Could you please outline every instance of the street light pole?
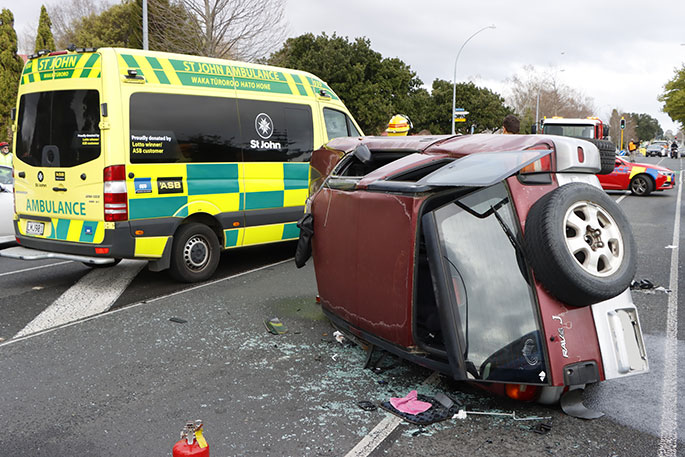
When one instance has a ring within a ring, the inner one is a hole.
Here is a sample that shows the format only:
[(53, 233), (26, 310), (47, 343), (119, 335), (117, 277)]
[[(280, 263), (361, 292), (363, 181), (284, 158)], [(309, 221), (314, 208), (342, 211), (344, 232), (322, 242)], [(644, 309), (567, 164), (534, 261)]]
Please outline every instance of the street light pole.
[(455, 135), (455, 125), (454, 118), (456, 107), (456, 75), (457, 63), (460, 55), (465, 45), (474, 37), (479, 33), (487, 29), (496, 29), (494, 24), (482, 28), (477, 31), (470, 36), (462, 45), (459, 50), (455, 60), (453, 78), (453, 95), (452, 112), (450, 116), (450, 120), (452, 127), (451, 135)]
[(148, 9), (147, 0), (143, 0), (142, 9), (142, 24), (143, 46), (144, 51), (149, 49), (148, 42)]

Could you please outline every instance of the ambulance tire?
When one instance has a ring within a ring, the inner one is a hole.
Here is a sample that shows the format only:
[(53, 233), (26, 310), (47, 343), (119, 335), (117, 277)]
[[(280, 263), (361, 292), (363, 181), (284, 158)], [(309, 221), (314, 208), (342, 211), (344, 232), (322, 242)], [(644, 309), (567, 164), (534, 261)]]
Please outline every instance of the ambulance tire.
[(612, 173), (615, 167), (615, 155), (616, 147), (611, 141), (599, 139), (586, 139), (584, 140), (589, 141), (596, 145), (599, 151), (600, 157), (601, 169), (598, 174), (608, 174)]
[(637, 266), (637, 249), (628, 220), (618, 205), (602, 191), (586, 183), (570, 183), (562, 186), (549, 193), (532, 206), (526, 218), (524, 240), (526, 257), (533, 270), (536, 280), (552, 295), (568, 305), (577, 307), (586, 306), (618, 296), (628, 288), (635, 275)]
[(170, 275), (178, 281), (191, 283), (205, 281), (213, 275), (218, 265), (220, 256), (220, 249), (217, 236), (213, 230), (204, 224), (196, 223), (189, 223), (180, 225), (174, 236), (170, 264)]
[(109, 268), (115, 266), (120, 263), (122, 259), (118, 258), (117, 258), (113, 260), (115, 261), (114, 262), (105, 264), (92, 264), (84, 262), (82, 262), (85, 266), (96, 269), (107, 268)]

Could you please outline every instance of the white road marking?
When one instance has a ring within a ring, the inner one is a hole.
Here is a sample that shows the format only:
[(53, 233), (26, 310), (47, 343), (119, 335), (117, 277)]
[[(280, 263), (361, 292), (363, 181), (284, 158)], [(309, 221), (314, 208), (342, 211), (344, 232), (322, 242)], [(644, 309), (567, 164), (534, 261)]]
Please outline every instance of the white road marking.
[(678, 246), (680, 234), (680, 219), (682, 195), (682, 171), (679, 175), (678, 191), (675, 216), (671, 259), (670, 284), (671, 293), (668, 298), (666, 334), (664, 353), (664, 374), (662, 386), (660, 434), (658, 457), (675, 457), (677, 453), (677, 427), (678, 419), (677, 415), (678, 387), (678, 370), (677, 343), (678, 321), (678, 256), (679, 250)]
[[(344, 457), (365, 457), (371, 454), (395, 429), (403, 420), (399, 417), (388, 413), (388, 415), (373, 429), (351, 450)], [(439, 380), (439, 374), (436, 371), (423, 381), (422, 385), (435, 385)]]
[(37, 316), (25, 327), (14, 336), (16, 338), (98, 314), (108, 310), (125, 290), (146, 263), (146, 261), (124, 260), (119, 265), (107, 268), (97, 268), (83, 276), (79, 281), (60, 296), (56, 301)]
[[(273, 267), (294, 260), (291, 258), (247, 271), (231, 276), (215, 280), (169, 294), (150, 299), (112, 311), (106, 314), (102, 313), (86, 318), (76, 322), (68, 322), (57, 327), (47, 328), (44, 330), (22, 336), (17, 336), (7, 341), (0, 344), (1, 347), (17, 343), (21, 341), (48, 333), (85, 322), (120, 312), (124, 312), (152, 302), (178, 295), (212, 285), (221, 282), (243, 276), (255, 272)], [(116, 268), (124, 262), (123, 260), (117, 267), (111, 267)]]
[(1, 272), (0, 277), (19, 273), (46, 268), (51, 267), (62, 265), (69, 263), (72, 263), (72, 261), (62, 261), (64, 262), (59, 262), (51, 264), (34, 267), (8, 272), (2, 273)]
[(630, 192), (626, 192), (626, 193), (616, 200), (617, 205), (618, 204), (630, 194)]

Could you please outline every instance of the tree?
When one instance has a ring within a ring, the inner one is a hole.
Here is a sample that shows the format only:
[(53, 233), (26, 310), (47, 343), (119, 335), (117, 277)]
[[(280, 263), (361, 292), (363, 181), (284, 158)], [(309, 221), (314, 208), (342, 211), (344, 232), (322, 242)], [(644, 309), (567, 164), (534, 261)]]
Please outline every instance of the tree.
[(636, 114), (638, 113), (631, 113), (631, 117), (636, 123), (635, 134), (636, 132), (636, 137), (643, 141), (651, 140), (663, 135), (663, 131), (657, 119), (654, 118), (648, 114), (644, 113)]
[(12, 12), (7, 9), (3, 9), (0, 13), (0, 141), (11, 141), (11, 121), (9, 117), (10, 110), (15, 107), (19, 83), (23, 66), (23, 62), (17, 54), (17, 37), (14, 27), (14, 20)]
[[(508, 114), (513, 113), (513, 110), (504, 104), (504, 99), (499, 95), (486, 88), (477, 87), (473, 82), (456, 84), (456, 104), (458, 108), (462, 108), (469, 112), (465, 122), (456, 123), (456, 133), (470, 133), (472, 125), (476, 134), (486, 131), (493, 131), (501, 128), (503, 118)], [(433, 134), (446, 134), (451, 133), (451, 122), (450, 115), (452, 108), (453, 84), (448, 81), (437, 79), (433, 82), (430, 100), (430, 116), (427, 127)]]
[(50, 17), (52, 21), (52, 30), (55, 41), (56, 49), (65, 49), (70, 45), (76, 43), (74, 27), (78, 26), (81, 19), (85, 16), (85, 12), (90, 16), (97, 16), (110, 7), (105, 0), (63, 0), (48, 7)]
[(510, 79), (512, 91), (509, 101), (515, 111), (522, 119), (522, 131), (531, 128), (523, 119), (534, 119), (537, 108), (539, 118), (558, 116), (574, 118), (592, 116), (595, 110), (592, 99), (565, 85), (558, 80), (558, 73), (552, 70), (546, 71), (540, 71), (531, 65), (525, 65), (523, 69), (523, 75), (516, 74)]
[(45, 6), (41, 6), (41, 10), (35, 43), (34, 53), (40, 50), (55, 50), (55, 44), (52, 32), (51, 31), (51, 21)]
[(173, 30), (172, 35), (180, 47), (192, 54), (249, 61), (253, 61), (268, 55), (285, 37), (284, 0), (178, 0), (178, 6), (182, 7), (189, 19), (189, 24), (177, 21), (175, 16), (167, 14), (160, 21), (165, 29)]
[(325, 81), (345, 103), (366, 134), (378, 134), (385, 128), (391, 116), (400, 113), (408, 115), (414, 123), (414, 131), (424, 126), (423, 109), (429, 98), (426, 90), (421, 88), (422, 83), (408, 65), (396, 58), (383, 58), (381, 54), (372, 50), (368, 39), (358, 38), (351, 42), (347, 39), (334, 34), (330, 37), (324, 33), (320, 36), (306, 34), (286, 40), (282, 48), (271, 55), (266, 62), (273, 65), (302, 70), (312, 73)]
[(678, 122), (682, 125), (685, 125), (685, 64), (680, 69), (676, 69), (674, 77), (665, 84), (665, 92), (658, 97), (659, 102), (664, 102), (663, 111), (669, 115), (673, 121)]

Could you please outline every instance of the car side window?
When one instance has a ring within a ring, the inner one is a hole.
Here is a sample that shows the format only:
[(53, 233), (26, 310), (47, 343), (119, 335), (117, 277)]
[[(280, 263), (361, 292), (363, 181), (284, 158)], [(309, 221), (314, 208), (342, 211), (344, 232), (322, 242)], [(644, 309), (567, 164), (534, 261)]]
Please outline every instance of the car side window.
[(325, 107), (323, 111), (327, 135), (329, 140), (340, 137), (355, 136), (359, 136), (360, 134), (349, 117), (345, 113)]

